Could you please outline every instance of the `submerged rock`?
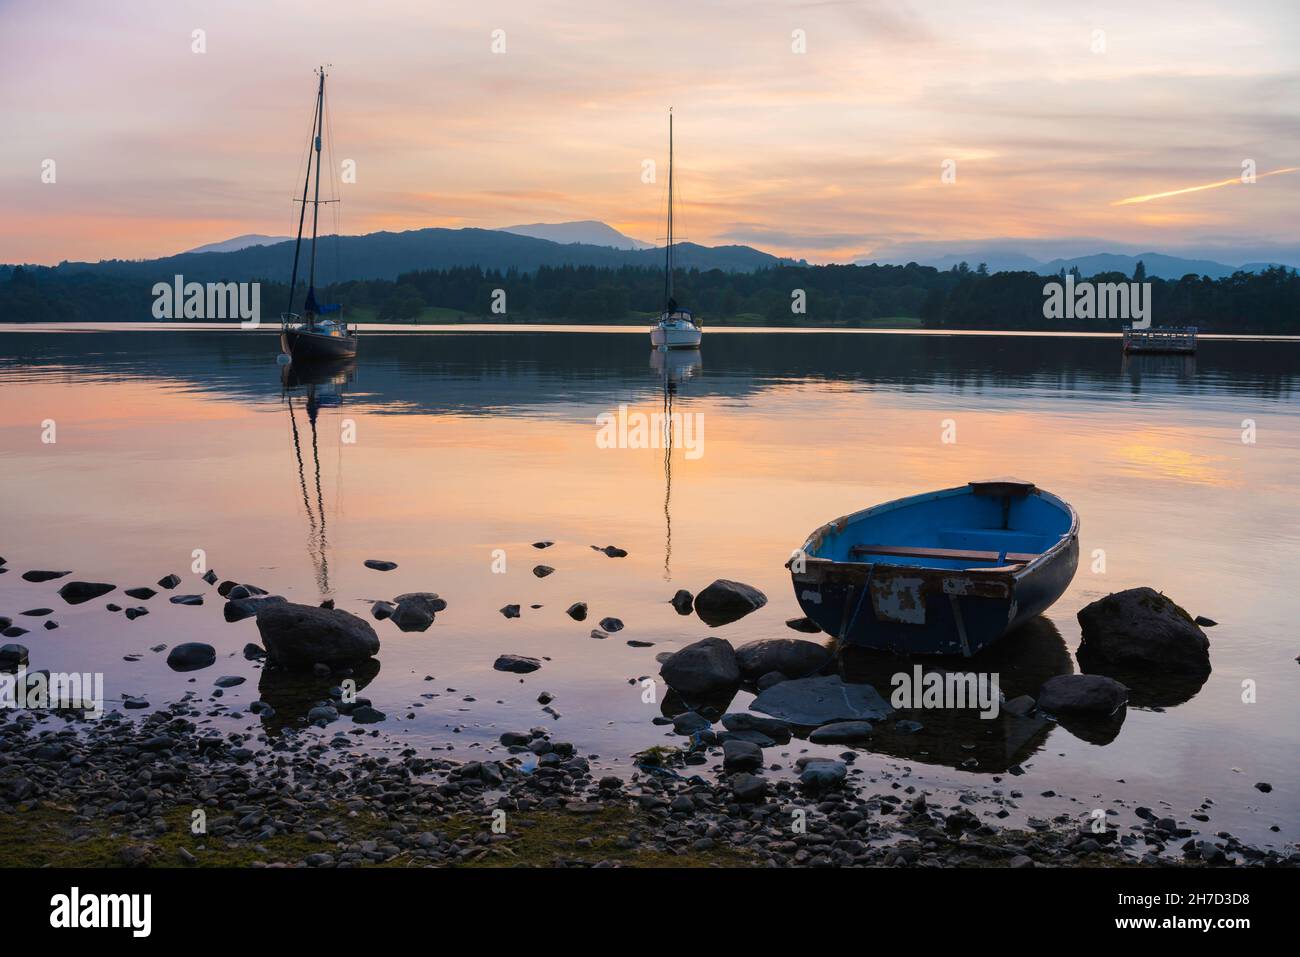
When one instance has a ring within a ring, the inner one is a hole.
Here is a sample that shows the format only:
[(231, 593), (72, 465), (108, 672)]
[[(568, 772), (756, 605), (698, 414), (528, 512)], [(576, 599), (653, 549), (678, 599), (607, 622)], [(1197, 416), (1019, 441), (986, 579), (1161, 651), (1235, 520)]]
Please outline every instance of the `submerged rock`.
[(745, 680), (754, 680), (772, 671), (780, 672), (788, 677), (801, 677), (817, 673), (831, 660), (831, 652), (818, 643), (802, 639), (781, 638), (755, 641), (741, 646), (736, 650), (736, 659)]
[(223, 615), (226, 621), (230, 623), (237, 622), (255, 616), (259, 608), (268, 603), (283, 603), (287, 600), (281, 596), (256, 596), (248, 598), (228, 600), (223, 607)]
[(391, 619), (402, 632), (423, 632), (432, 624), (438, 611), (445, 609), (447, 603), (435, 593), (418, 592), (402, 594), (396, 597)]
[(691, 592), (685, 589), (679, 589), (674, 595), (670, 602), (679, 615), (686, 616), (692, 614), (694, 607), (694, 597)]
[(839, 720), (879, 721), (890, 715), (894, 710), (870, 684), (847, 684), (837, 675), (786, 680), (761, 692), (750, 705), (750, 709), (802, 726), (818, 726)]
[(822, 744), (855, 744), (869, 741), (874, 731), (873, 725), (866, 721), (842, 721), (823, 725), (809, 734), (808, 740), (813, 743)]
[(285, 602), (281, 603), (263, 603), (256, 615), (258, 629), (270, 659), (286, 668), (311, 668), (314, 664), (341, 665), (364, 661), (378, 653), (380, 645), (379, 639), (370, 624), (349, 612)]
[(115, 590), (116, 586), (108, 583), (76, 581), (64, 583), (57, 594), (69, 604), (80, 604), (106, 594)]
[(493, 666), (494, 670), (524, 674), (533, 672), (541, 668), (541, 663), (539, 659), (512, 654), (502, 654), (496, 660)]
[(24, 573), (21, 577), (26, 581), (36, 583), (40, 583), (61, 578), (71, 573), (70, 570), (61, 571), (39, 570), (31, 570)]
[(225, 597), (232, 600), (236, 600), (268, 594), (265, 590), (253, 585), (247, 584), (238, 584), (231, 588), (227, 593)]
[(1167, 597), (1148, 586), (1111, 594), (1084, 607), (1076, 614), (1083, 631), (1080, 651), (1087, 651), (1121, 668), (1149, 668), (1165, 672), (1205, 674), (1211, 670), (1208, 638), (1188, 613)]
[(724, 727), (730, 732), (759, 732), (778, 744), (784, 744), (790, 741), (792, 734), (792, 726), (786, 722), (773, 718), (764, 717), (746, 712), (729, 712), (722, 716), (721, 721)]
[(841, 760), (815, 759), (801, 759), (798, 763), (801, 769), (800, 780), (801, 786), (808, 790), (818, 792), (843, 784), (847, 775), (847, 766)]
[(1093, 674), (1057, 675), (1047, 680), (1040, 688), (1037, 703), (1039, 708), (1051, 714), (1110, 716), (1124, 706), (1128, 699), (1128, 690), (1126, 686), (1106, 676)]
[(197, 642), (191, 642), (178, 645), (171, 649), (166, 660), (167, 665), (174, 671), (185, 672), (206, 668), (214, 663), (216, 655), (214, 647), (208, 644)]
[(666, 683), (680, 694), (688, 696), (706, 696), (710, 694), (733, 689), (740, 683), (740, 671), (736, 661), (735, 651), (729, 642), (715, 637), (708, 637), (684, 647), (663, 663), (660, 672)]
[(626, 557), (628, 553), (624, 549), (611, 545), (604, 546), (604, 547), (593, 545), (590, 547), (594, 550), (602, 552), (609, 557)]
[(696, 596), (694, 602), (695, 612), (710, 628), (734, 622), (765, 605), (768, 599), (761, 591), (749, 585), (728, 580), (716, 580)]

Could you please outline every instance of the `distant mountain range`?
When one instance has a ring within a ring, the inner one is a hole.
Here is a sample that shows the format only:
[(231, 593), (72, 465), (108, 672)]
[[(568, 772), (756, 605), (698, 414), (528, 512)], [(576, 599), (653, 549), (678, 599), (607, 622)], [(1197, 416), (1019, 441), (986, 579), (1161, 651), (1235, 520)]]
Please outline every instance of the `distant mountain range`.
[[(662, 267), (662, 249), (626, 235), (600, 221), (522, 224), (498, 229), (456, 229), (434, 228), (322, 238), (317, 258), (317, 278), (322, 283), (352, 279), (393, 279), (405, 272), (467, 266), (489, 269), (533, 271), (542, 266)], [(984, 262), (991, 272), (1024, 271), (1048, 275), (1076, 268), (1085, 276), (1117, 271), (1130, 277), (1141, 260), (1149, 277), (1176, 280), (1188, 274), (1222, 278), (1239, 271), (1258, 272), (1274, 264), (1295, 268), (1300, 262), (1300, 247), (1209, 247), (1208, 251), (1232, 258), (1255, 255), (1261, 258), (1235, 266), (1213, 258), (1175, 256), (1114, 243), (1124, 252), (1083, 253), (1106, 242), (1099, 239), (995, 239), (982, 242), (936, 241), (900, 245), (858, 258), (858, 265), (916, 263), (946, 271), (965, 261), (972, 270)], [(293, 261), (292, 238), (248, 233), (159, 259), (60, 263), (54, 271), (140, 278), (155, 282), (178, 274), (197, 282), (262, 279), (288, 281)], [(677, 246), (676, 262), (685, 269), (749, 272), (780, 265), (806, 265), (805, 261), (778, 257), (746, 245), (706, 246), (683, 242)]]
[(940, 252), (936, 249), (928, 256), (924, 250), (902, 248), (858, 259), (856, 264), (905, 264), (909, 261), (947, 271), (965, 261), (973, 270), (984, 262), (991, 272), (1025, 271), (1051, 275), (1077, 268), (1084, 277), (1104, 272), (1120, 272), (1131, 277), (1138, 262), (1142, 262), (1148, 277), (1176, 280), (1190, 274), (1224, 278), (1238, 271), (1255, 272), (1279, 265), (1295, 268), (1291, 263), (1279, 261), (1259, 261), (1233, 265), (1207, 258), (1188, 258), (1149, 251), (1136, 253), (1098, 253), (1039, 259), (1000, 244), (985, 247), (973, 243), (969, 248), (956, 252)]
[[(485, 269), (533, 271), (542, 266), (660, 267), (662, 254), (653, 247), (633, 249), (573, 242), (563, 243), (502, 230), (429, 228), (402, 232), (380, 232), (357, 236), (322, 236), (317, 257), (317, 279), (321, 283), (351, 279), (394, 279), (404, 272), (476, 265)], [(179, 273), (188, 281), (289, 280), (293, 259), (293, 240), (273, 237), (243, 236), (207, 247), (153, 260), (104, 260), (97, 262), (64, 262), (53, 268), (60, 273), (88, 273), (163, 281)], [(736, 245), (712, 247), (683, 242), (676, 247), (676, 262), (681, 268), (719, 269), (725, 272), (747, 272), (794, 261), (783, 259), (747, 246)], [(547, 228), (599, 226), (604, 224), (555, 224)], [(622, 237), (617, 231), (605, 226), (607, 236)]]
[(256, 234), (247, 234), (222, 241), (207, 244), (185, 251), (189, 253), (226, 252), (234, 252), (252, 246), (265, 246), (287, 241), (293, 237), (275, 237)]
[(629, 237), (604, 223), (597, 221), (578, 221), (553, 224), (540, 223), (503, 227), (501, 231), (547, 240), (563, 244), (581, 244), (634, 250), (654, 248), (654, 244)]

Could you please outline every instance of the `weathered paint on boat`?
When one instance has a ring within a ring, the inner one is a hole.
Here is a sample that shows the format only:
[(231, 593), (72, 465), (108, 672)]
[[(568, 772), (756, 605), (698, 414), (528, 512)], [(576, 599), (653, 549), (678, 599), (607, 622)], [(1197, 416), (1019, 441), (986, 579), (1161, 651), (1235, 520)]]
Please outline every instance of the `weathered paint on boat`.
[(849, 644), (907, 654), (973, 655), (1047, 609), (1065, 592), (1077, 568), (1079, 520), (1074, 508), (1056, 496), (1019, 479), (979, 482), (891, 501), (840, 518), (816, 530), (788, 562), (796, 595), (803, 612), (826, 632)]

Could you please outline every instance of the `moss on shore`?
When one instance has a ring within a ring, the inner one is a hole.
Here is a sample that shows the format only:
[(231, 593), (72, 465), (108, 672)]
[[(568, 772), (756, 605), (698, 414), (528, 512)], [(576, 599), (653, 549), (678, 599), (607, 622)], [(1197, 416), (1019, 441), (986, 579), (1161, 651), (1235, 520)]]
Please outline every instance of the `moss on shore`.
[[(160, 814), (168, 829), (145, 838), (133, 836), (112, 819), (83, 820), (70, 808), (39, 804), (0, 815), (0, 868), (96, 868), (125, 866), (129, 849), (150, 845), (153, 852), (133, 862), (138, 866), (239, 868), (280, 862), (293, 865), (318, 852), (336, 853), (335, 843), (315, 841), (302, 832), (284, 833), (260, 840), (247, 836), (191, 835), (189, 810), (176, 807)], [(655, 824), (628, 807), (605, 807), (585, 813), (564, 810), (517, 812), (509, 816), (505, 835), (492, 835), (492, 818), (465, 814), (427, 821), (427, 830), (450, 839), (487, 837), (459, 860), (443, 866), (496, 867), (547, 867), (556, 865), (606, 862), (635, 867), (688, 867), (753, 866), (755, 859), (744, 852), (719, 845), (706, 849), (659, 850), (647, 844), (621, 847), (620, 840), (633, 830), (653, 831)], [(391, 824), (379, 816), (363, 813), (350, 818), (341, 807), (330, 830), (344, 829), (349, 843), (380, 839)], [(366, 863), (362, 866), (404, 867), (425, 865), (430, 862), (406, 852), (381, 863)], [(193, 855), (193, 863), (183, 858), (182, 849)]]

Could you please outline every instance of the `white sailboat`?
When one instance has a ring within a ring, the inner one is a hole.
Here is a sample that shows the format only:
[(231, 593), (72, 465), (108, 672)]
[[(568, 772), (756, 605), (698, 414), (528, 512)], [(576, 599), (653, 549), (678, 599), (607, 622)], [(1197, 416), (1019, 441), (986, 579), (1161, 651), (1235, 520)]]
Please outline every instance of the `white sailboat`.
[(674, 297), (673, 290), (674, 255), (673, 224), (673, 150), (672, 113), (670, 108), (667, 241), (666, 246), (665, 277), (665, 307), (650, 332), (652, 347), (659, 350), (700, 348), (702, 339), (702, 324), (689, 310), (679, 306)]

